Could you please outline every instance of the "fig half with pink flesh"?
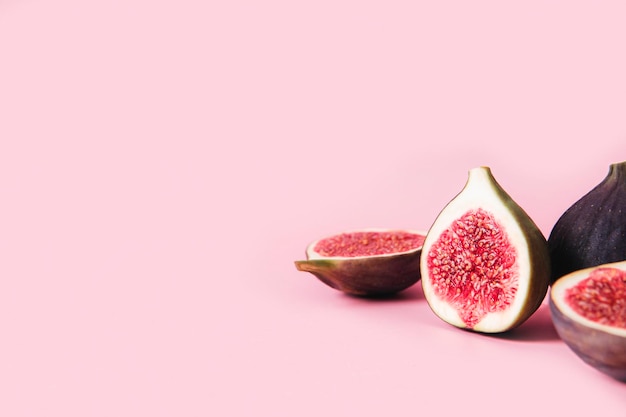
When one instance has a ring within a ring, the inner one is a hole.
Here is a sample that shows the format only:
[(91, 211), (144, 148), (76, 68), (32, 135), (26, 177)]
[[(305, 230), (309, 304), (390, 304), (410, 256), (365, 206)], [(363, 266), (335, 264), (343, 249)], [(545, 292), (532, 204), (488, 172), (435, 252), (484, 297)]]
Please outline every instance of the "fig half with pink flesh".
[(311, 273), (328, 286), (352, 295), (363, 296), (381, 296), (395, 294), (415, 284), (420, 278), (420, 258), (422, 245), (426, 235), (426, 231), (381, 229), (367, 229), (336, 234), (310, 243), (306, 249), (306, 260), (295, 261), (295, 265), (298, 270)]
[(457, 327), (484, 333), (500, 333), (517, 327), (533, 314), (541, 304), (548, 290), (550, 274), (550, 261), (546, 239), (531, 218), (504, 190), (495, 179), (490, 168), (482, 166), (470, 170), (465, 187), (441, 211), (428, 232), (422, 249), (421, 266), (422, 285), (427, 302), (434, 313), (446, 322)]
[(626, 382), (626, 260), (578, 270), (560, 277), (551, 287), (549, 301), (554, 325), (559, 335), (572, 351), (586, 363), (600, 371), (618, 380)]

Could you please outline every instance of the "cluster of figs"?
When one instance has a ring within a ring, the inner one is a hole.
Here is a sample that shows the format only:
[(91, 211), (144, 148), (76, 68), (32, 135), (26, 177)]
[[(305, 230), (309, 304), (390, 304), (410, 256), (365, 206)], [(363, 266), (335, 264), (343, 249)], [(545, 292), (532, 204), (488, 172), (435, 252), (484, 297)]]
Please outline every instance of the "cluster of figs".
[(612, 164), (606, 177), (562, 214), (546, 239), (532, 219), (507, 193), (495, 179), (489, 167), (483, 166), (471, 169), (464, 187), (441, 211), (428, 230), (369, 229), (345, 232), (312, 242), (306, 247), (306, 259), (294, 261), (296, 268), (314, 275), (330, 287), (355, 296), (370, 297), (388, 296), (400, 292), (421, 281), (424, 296), (431, 310), (444, 321), (459, 328), (482, 333), (500, 333), (510, 331), (523, 323), (540, 307), (547, 295), (553, 323), (561, 339), (586, 363), (618, 380), (626, 382), (626, 161)]

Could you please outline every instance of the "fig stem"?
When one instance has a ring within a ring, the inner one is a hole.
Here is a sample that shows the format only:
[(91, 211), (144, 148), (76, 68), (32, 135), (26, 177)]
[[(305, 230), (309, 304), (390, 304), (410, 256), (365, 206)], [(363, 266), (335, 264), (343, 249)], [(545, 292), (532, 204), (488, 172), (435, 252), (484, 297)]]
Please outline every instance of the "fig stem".
[(626, 176), (626, 161), (623, 161), (618, 163), (614, 163), (609, 166), (609, 170), (608, 177), (611, 177), (618, 178), (622, 176)]
[(297, 270), (306, 272), (310, 272), (311, 271), (309, 267), (310, 265), (311, 264), (306, 261), (295, 261), (295, 265)]
[(299, 261), (295, 261), (295, 265), (297, 269), (297, 270), (301, 271), (315, 273), (313, 272), (318, 272), (323, 268), (320, 268), (320, 263), (324, 261), (320, 260), (316, 260), (314, 261), (308, 260), (297, 260)]

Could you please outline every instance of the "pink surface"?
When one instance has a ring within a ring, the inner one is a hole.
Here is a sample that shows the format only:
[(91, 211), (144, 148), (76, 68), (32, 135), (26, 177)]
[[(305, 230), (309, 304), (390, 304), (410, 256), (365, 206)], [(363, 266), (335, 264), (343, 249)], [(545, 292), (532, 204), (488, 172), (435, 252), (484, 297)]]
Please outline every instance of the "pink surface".
[(464, 185), (469, 168), (485, 165), (547, 235), (562, 211), (605, 177), (610, 163), (626, 159), (626, 6), (621, 2), (381, 1), (82, 1), (0, 0), (0, 332), (0, 416), (245, 416), (588, 415), (623, 417), (626, 411), (626, 388), (582, 363), (557, 337), (545, 305), (518, 330), (498, 337), (463, 332), (444, 323), (430, 312), (418, 284), (395, 299), (371, 301), (345, 296), (293, 267), (309, 242), (330, 233), (362, 227), (428, 228), (439, 211)]

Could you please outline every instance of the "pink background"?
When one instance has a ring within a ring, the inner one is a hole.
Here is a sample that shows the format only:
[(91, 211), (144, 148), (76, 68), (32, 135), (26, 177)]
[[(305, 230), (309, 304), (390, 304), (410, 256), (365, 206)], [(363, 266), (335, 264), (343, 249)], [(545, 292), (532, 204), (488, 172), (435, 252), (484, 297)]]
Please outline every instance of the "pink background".
[(463, 332), (440, 321), (430, 312), (418, 284), (392, 300), (371, 301), (347, 297), (293, 267), (308, 242), (327, 234), (360, 227), (428, 228), (441, 208), (463, 187), (469, 168), (487, 164), (502, 185), (547, 234), (562, 212), (605, 177), (610, 163), (626, 159), (626, 5), (620, 1), (319, 1), (0, 0), (0, 416), (357, 416), (476, 415), (487, 416), (572, 415), (625, 416), (626, 388), (584, 364), (557, 338), (545, 305), (517, 331), (498, 337)]

